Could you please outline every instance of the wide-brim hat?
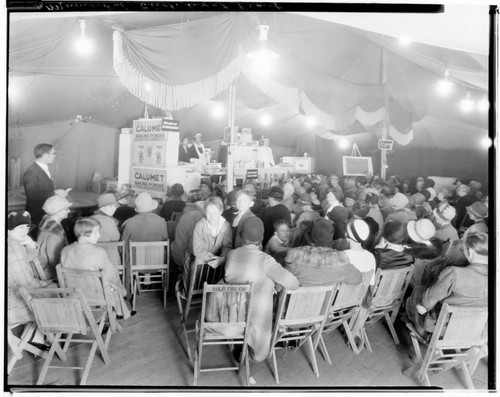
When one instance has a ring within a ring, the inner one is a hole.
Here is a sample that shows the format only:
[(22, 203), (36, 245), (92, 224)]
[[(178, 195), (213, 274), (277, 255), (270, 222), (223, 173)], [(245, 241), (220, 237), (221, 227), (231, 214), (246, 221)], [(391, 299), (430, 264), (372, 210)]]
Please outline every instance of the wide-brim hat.
[(392, 206), (398, 209), (402, 209), (406, 207), (408, 205), (409, 201), (408, 197), (402, 193), (397, 192), (390, 200)]
[(308, 239), (316, 246), (331, 247), (333, 243), (333, 238), (335, 230), (333, 223), (325, 219), (321, 218), (313, 222), (310, 230), (307, 234)]
[(152, 198), (150, 194), (146, 192), (142, 192), (136, 197), (135, 202), (136, 212), (141, 213), (151, 212), (155, 210), (158, 206), (158, 202)]
[(364, 242), (369, 237), (370, 231), (368, 224), (364, 220), (360, 219), (354, 219), (347, 224), (346, 231), (348, 236), (353, 240), (359, 243)]
[(111, 193), (106, 193), (99, 195), (97, 198), (97, 205), (99, 209), (108, 205), (117, 204), (117, 201), (115, 195)]
[(71, 205), (72, 207), (72, 203), (67, 200), (66, 198), (59, 195), (55, 195), (50, 197), (43, 203), (42, 209), (49, 215), (54, 215), (59, 212), (68, 209)]
[(483, 219), (488, 216), (488, 208), (485, 203), (484, 203), (480, 201), (477, 201), (472, 204), (466, 207), (467, 212), (468, 212), (474, 216), (479, 219)]
[(430, 240), (436, 233), (436, 229), (433, 223), (428, 219), (421, 219), (416, 221), (412, 220), (407, 224), (407, 228), (408, 234), (413, 241), (416, 242), (425, 244), (429, 245), (431, 244)]
[(19, 211), (14, 211), (10, 213), (9, 212), (7, 220), (8, 230), (12, 230), (21, 225), (28, 225), (30, 231), (34, 229), (33, 228), (37, 225), (31, 223), (31, 216), (28, 211), (17, 212)]
[(456, 209), (452, 206), (446, 203), (443, 204), (433, 210), (433, 213), (435, 217), (440, 219), (441, 222), (450, 222), (455, 218), (456, 214)]

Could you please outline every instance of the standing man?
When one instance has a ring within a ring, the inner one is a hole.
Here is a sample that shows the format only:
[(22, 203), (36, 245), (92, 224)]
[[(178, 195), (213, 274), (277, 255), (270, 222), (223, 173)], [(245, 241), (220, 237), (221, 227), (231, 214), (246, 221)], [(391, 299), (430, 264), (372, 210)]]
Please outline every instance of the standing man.
[(263, 146), (262, 146), (258, 148), (258, 161), (263, 163), (263, 168), (274, 167), (275, 163), (273, 154), (272, 150), (269, 145), (270, 143), (270, 139), (268, 138), (264, 138), (262, 142), (263, 142)]
[(43, 204), (47, 199), (55, 194), (66, 197), (70, 189), (65, 190), (61, 189), (55, 189), (55, 185), (49, 170), (48, 165), (53, 163), (56, 156), (56, 152), (51, 144), (42, 143), (35, 146), (34, 150), (35, 162), (27, 168), (23, 176), (23, 183), (26, 195), (26, 209), (31, 215), (32, 221), (36, 226), (33, 232), (36, 236), (36, 231), (41, 220), (45, 213), (42, 208)]

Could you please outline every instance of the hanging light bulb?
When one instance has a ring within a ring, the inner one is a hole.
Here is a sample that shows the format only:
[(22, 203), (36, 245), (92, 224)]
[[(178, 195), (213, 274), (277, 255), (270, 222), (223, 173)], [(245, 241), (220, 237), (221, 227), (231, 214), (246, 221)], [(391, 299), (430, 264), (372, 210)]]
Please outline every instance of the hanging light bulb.
[(407, 46), (412, 43), (412, 40), (410, 36), (408, 35), (401, 35), (398, 40), (400, 45), (403, 46)]
[(483, 112), (487, 112), (489, 108), (489, 102), (487, 97), (486, 95), (482, 97), (482, 99), (477, 102), (476, 106), (478, 111)]
[(82, 19), (80, 21), (79, 19), (80, 29), (80, 38), (76, 41), (75, 48), (78, 54), (84, 57), (86, 57), (90, 55), (93, 50), (93, 45), (91, 41), (86, 38), (86, 21)]
[(471, 98), (471, 96), (470, 92), (467, 92), (466, 97), (460, 101), (460, 107), (463, 112), (468, 113), (473, 110), (474, 106), (474, 102)]
[(439, 94), (443, 96), (448, 96), (451, 92), (453, 89), (453, 82), (452, 82), (448, 79), (450, 70), (446, 68), (444, 78), (438, 81), (436, 87)]
[(349, 141), (345, 138), (343, 138), (339, 140), (338, 143), (339, 148), (343, 150), (347, 149), (349, 146)]
[(267, 127), (268, 126), (272, 123), (272, 119), (270, 115), (267, 112), (260, 117), (260, 123), (263, 127)]
[(316, 126), (317, 124), (317, 120), (312, 116), (306, 116), (305, 121), (305, 123), (308, 128), (312, 128)]
[(274, 61), (279, 58), (279, 54), (273, 51), (266, 48), (266, 43), (268, 39), (268, 35), (269, 25), (259, 25), (259, 39), (262, 43), (259, 49), (248, 53), (246, 56), (253, 61), (253, 67), (255, 71), (261, 73), (266, 74), (272, 71), (274, 65)]
[(217, 119), (222, 117), (225, 113), (225, 110), (223, 105), (219, 103), (215, 103), (211, 110), (212, 117), (217, 118)]

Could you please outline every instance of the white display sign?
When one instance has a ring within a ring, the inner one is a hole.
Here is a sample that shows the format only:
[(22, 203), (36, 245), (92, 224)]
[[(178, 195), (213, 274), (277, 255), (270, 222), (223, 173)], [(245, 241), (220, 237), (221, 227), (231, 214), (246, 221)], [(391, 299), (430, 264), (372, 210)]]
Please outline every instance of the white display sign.
[(148, 142), (167, 141), (169, 132), (179, 132), (179, 122), (175, 120), (165, 119), (141, 119), (133, 121), (133, 133), (135, 142), (143, 142), (150, 141)]
[(166, 170), (162, 169), (155, 169), (139, 168), (133, 167), (131, 175), (132, 188), (142, 190), (149, 191), (153, 191), (165, 193), (167, 190), (167, 174)]
[(392, 140), (379, 139), (378, 142), (378, 148), (381, 150), (392, 150), (394, 141)]
[(166, 142), (135, 142), (133, 149), (133, 165), (136, 166), (159, 167), (164, 167), (166, 164), (165, 160), (166, 156)]

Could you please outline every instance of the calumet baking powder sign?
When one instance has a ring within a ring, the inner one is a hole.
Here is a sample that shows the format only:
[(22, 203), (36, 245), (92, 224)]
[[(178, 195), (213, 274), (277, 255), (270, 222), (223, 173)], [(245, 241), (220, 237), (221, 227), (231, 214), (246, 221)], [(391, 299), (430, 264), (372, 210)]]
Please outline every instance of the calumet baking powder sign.
[(166, 174), (166, 170), (156, 169), (138, 168), (132, 167), (132, 187), (135, 189), (150, 191), (162, 192), (163, 193), (167, 191)]
[(179, 121), (170, 119), (142, 119), (133, 121), (133, 130), (134, 142), (149, 142), (168, 141), (168, 132), (175, 131), (179, 131)]

